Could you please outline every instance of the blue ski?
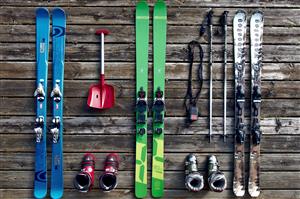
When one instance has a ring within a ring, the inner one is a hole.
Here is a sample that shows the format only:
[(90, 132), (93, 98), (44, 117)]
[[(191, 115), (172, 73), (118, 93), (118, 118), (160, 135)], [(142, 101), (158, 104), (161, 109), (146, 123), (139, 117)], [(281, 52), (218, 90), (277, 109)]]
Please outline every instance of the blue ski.
[(36, 62), (37, 72), (36, 89), (34, 93), (36, 104), (36, 115), (35, 126), (34, 131), (36, 135), (36, 144), (35, 167), (34, 190), (34, 194), (35, 198), (44, 198), (47, 193), (47, 162), (46, 140), (47, 135), (46, 131), (47, 101), (46, 93), (47, 95), (47, 84), (48, 62), (49, 31), (50, 22), (48, 9), (44, 8), (38, 8), (36, 11)]
[(64, 182), (63, 184), (63, 90), (64, 68), (65, 40), (66, 20), (66, 16), (64, 11), (59, 8), (55, 8), (52, 12), (52, 30), (53, 52), (53, 80), (52, 82), (53, 86), (51, 94), (52, 101), (53, 105), (52, 109), (53, 115), (51, 131), (52, 137), (52, 160), (51, 183), (51, 190), (50, 194), (51, 198), (55, 199), (63, 197)]

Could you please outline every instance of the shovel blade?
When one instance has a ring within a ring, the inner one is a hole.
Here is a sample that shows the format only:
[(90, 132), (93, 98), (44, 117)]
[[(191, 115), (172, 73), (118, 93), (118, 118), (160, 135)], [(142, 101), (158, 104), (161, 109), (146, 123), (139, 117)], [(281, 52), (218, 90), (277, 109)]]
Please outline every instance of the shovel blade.
[(87, 105), (92, 108), (103, 109), (107, 109), (113, 107), (115, 99), (114, 90), (113, 86), (108, 85), (104, 84), (103, 86), (99, 85), (92, 85), (89, 90)]

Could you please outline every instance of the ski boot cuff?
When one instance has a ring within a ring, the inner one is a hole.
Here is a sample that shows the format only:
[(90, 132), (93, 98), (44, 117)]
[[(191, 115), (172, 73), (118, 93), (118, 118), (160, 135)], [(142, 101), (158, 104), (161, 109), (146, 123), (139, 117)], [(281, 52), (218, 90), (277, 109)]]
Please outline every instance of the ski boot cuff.
[(104, 174), (100, 176), (99, 180), (99, 184), (100, 188), (101, 189), (105, 192), (109, 192), (115, 188), (116, 188), (117, 184), (117, 176), (113, 173), (104, 173)]
[(221, 192), (225, 190), (227, 185), (227, 183), (225, 175), (221, 172), (217, 171), (219, 172), (215, 172), (210, 175), (208, 179), (208, 183), (211, 190), (217, 192)]
[(204, 180), (202, 175), (198, 172), (193, 172), (186, 176), (185, 180), (185, 184), (186, 188), (190, 191), (197, 192), (203, 189), (204, 185)]
[(92, 154), (88, 153), (86, 154), (85, 154), (81, 163), (81, 170), (76, 176), (74, 180), (74, 184), (75, 188), (81, 192), (88, 192), (92, 187), (94, 183), (94, 178), (95, 162), (95, 158)]

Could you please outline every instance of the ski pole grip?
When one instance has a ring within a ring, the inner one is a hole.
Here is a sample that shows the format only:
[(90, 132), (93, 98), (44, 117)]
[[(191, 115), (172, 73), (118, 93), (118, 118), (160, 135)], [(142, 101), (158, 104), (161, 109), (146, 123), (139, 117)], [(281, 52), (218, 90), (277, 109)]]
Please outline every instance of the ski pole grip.
[(97, 29), (95, 34), (97, 35), (101, 35), (103, 33), (105, 35), (106, 35), (110, 34), (109, 30), (105, 29), (98, 29), (98, 31)]
[(227, 25), (227, 17), (229, 12), (228, 11), (224, 11), (223, 14), (223, 15), (222, 19), (223, 17), (222, 22), (223, 25)]

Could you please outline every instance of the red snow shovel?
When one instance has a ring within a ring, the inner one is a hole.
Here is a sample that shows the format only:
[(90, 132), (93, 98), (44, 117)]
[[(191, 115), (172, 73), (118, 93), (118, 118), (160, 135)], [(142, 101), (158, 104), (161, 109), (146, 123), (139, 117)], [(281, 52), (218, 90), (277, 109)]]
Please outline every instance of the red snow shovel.
[(106, 109), (110, 108), (114, 106), (115, 97), (114, 90), (113, 86), (105, 84), (104, 67), (104, 35), (105, 35), (109, 34), (109, 30), (101, 29), (96, 31), (96, 35), (101, 35), (101, 69), (100, 80), (99, 84), (93, 85), (89, 88), (89, 92), (88, 99), (87, 103), (89, 107), (100, 109)]

